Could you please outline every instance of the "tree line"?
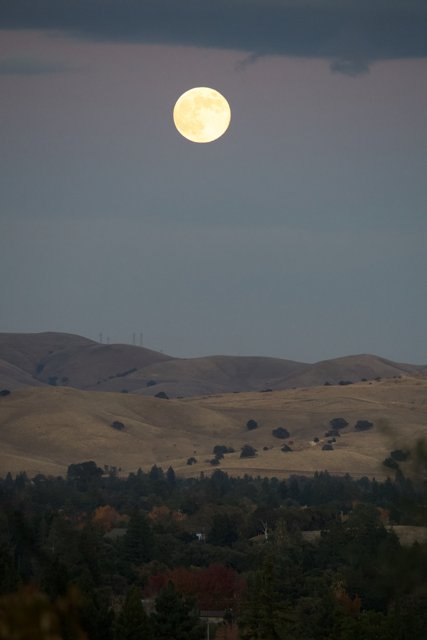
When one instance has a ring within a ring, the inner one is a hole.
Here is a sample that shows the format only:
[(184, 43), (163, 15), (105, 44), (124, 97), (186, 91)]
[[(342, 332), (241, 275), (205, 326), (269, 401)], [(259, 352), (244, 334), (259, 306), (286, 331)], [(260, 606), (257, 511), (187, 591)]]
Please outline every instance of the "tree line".
[(177, 477), (172, 467), (165, 470), (156, 465), (119, 478), (117, 470), (88, 461), (70, 465), (66, 477), (28, 476), (24, 473), (0, 478), (0, 639), (130, 640), (155, 638), (161, 640), (200, 639), (206, 636), (205, 609), (221, 613), (210, 629), (211, 638), (235, 640), (357, 640), (411, 640), (422, 637), (427, 623), (427, 546), (422, 543), (403, 548), (389, 524), (427, 525), (427, 510), (424, 488), (410, 481), (398, 470), (393, 480), (356, 479), (319, 472), (310, 477), (294, 476), (285, 480), (255, 476), (232, 477), (217, 468), (212, 474), (188, 479)]

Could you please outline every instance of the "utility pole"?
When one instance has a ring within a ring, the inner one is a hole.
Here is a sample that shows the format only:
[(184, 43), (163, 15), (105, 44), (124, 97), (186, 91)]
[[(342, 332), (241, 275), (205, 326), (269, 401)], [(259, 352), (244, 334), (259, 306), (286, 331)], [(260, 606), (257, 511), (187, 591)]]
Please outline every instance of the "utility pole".
[(102, 330), (99, 334), (99, 341), (102, 345), (103, 341), (103, 335)]

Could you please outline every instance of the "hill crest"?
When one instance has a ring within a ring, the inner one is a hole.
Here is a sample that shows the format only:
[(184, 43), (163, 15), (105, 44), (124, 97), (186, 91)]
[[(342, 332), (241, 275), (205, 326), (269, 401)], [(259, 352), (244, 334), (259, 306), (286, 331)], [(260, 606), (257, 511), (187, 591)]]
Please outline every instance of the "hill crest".
[(89, 390), (123, 392), (148, 396), (153, 396), (162, 391), (173, 397), (205, 395), (232, 392), (275, 390), (298, 387), (352, 383), (365, 379), (388, 378), (404, 375), (427, 374), (427, 367), (398, 363), (370, 354), (353, 355), (317, 362), (312, 364), (279, 358), (256, 356), (207, 356), (195, 358), (176, 358), (147, 348), (124, 344), (101, 344), (87, 338), (71, 334), (47, 332), (36, 334), (14, 334), (0, 333), (0, 380), (2, 387), (14, 389), (26, 386), (57, 385)]

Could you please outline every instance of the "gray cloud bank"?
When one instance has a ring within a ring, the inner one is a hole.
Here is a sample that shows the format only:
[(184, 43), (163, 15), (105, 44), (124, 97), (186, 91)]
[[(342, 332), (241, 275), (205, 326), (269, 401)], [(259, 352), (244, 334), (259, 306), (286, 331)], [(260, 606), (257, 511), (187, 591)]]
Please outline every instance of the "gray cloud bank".
[(0, 59), (0, 75), (17, 75), (22, 76), (47, 75), (69, 71), (72, 69), (65, 64), (46, 61), (27, 56), (16, 56), (14, 57), (6, 57)]
[(427, 3), (423, 0), (75, 0), (0, 0), (0, 29), (41, 29), (65, 31), (72, 35), (104, 40), (189, 45), (239, 50), (255, 57), (262, 55), (280, 55), (322, 58), (332, 60), (332, 70), (353, 75), (365, 72), (370, 62), (383, 59), (427, 57)]

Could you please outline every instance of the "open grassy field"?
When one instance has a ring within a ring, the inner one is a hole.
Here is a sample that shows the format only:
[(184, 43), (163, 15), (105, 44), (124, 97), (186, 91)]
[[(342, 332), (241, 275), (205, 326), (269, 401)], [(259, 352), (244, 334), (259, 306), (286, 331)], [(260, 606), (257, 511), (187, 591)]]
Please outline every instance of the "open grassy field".
[[(124, 473), (156, 463), (166, 467), (171, 464), (178, 473), (188, 476), (211, 471), (212, 448), (219, 443), (235, 448), (235, 453), (225, 455), (219, 468), (233, 474), (253, 474), (286, 476), (293, 473), (309, 474), (325, 468), (332, 473), (349, 473), (355, 476), (384, 477), (389, 473), (381, 463), (391, 449), (408, 447), (418, 438), (427, 436), (427, 380), (422, 377), (401, 378), (346, 386), (327, 386), (262, 393), (235, 393), (176, 400), (165, 400), (128, 394), (86, 391), (61, 387), (25, 388), (0, 399), (0, 473), (26, 471), (30, 473), (63, 474), (70, 463), (93, 459), (100, 465), (106, 464), (121, 467)], [(349, 423), (331, 451), (321, 451), (329, 421), (335, 417), (344, 417)], [(284, 441), (274, 437), (271, 432), (281, 425), (290, 431), (289, 443), (293, 451), (286, 453), (280, 451)], [(240, 449), (246, 442), (257, 449), (257, 457), (240, 459)], [(354, 423), (361, 419), (373, 421), (375, 428), (364, 432), (354, 431)], [(258, 421), (258, 428), (248, 432), (245, 424), (250, 418)], [(126, 426), (121, 432), (111, 427), (112, 421), (120, 421)], [(190, 466), (185, 462), (192, 455), (198, 462)], [(313, 443), (316, 436), (320, 439), (318, 444)]]

